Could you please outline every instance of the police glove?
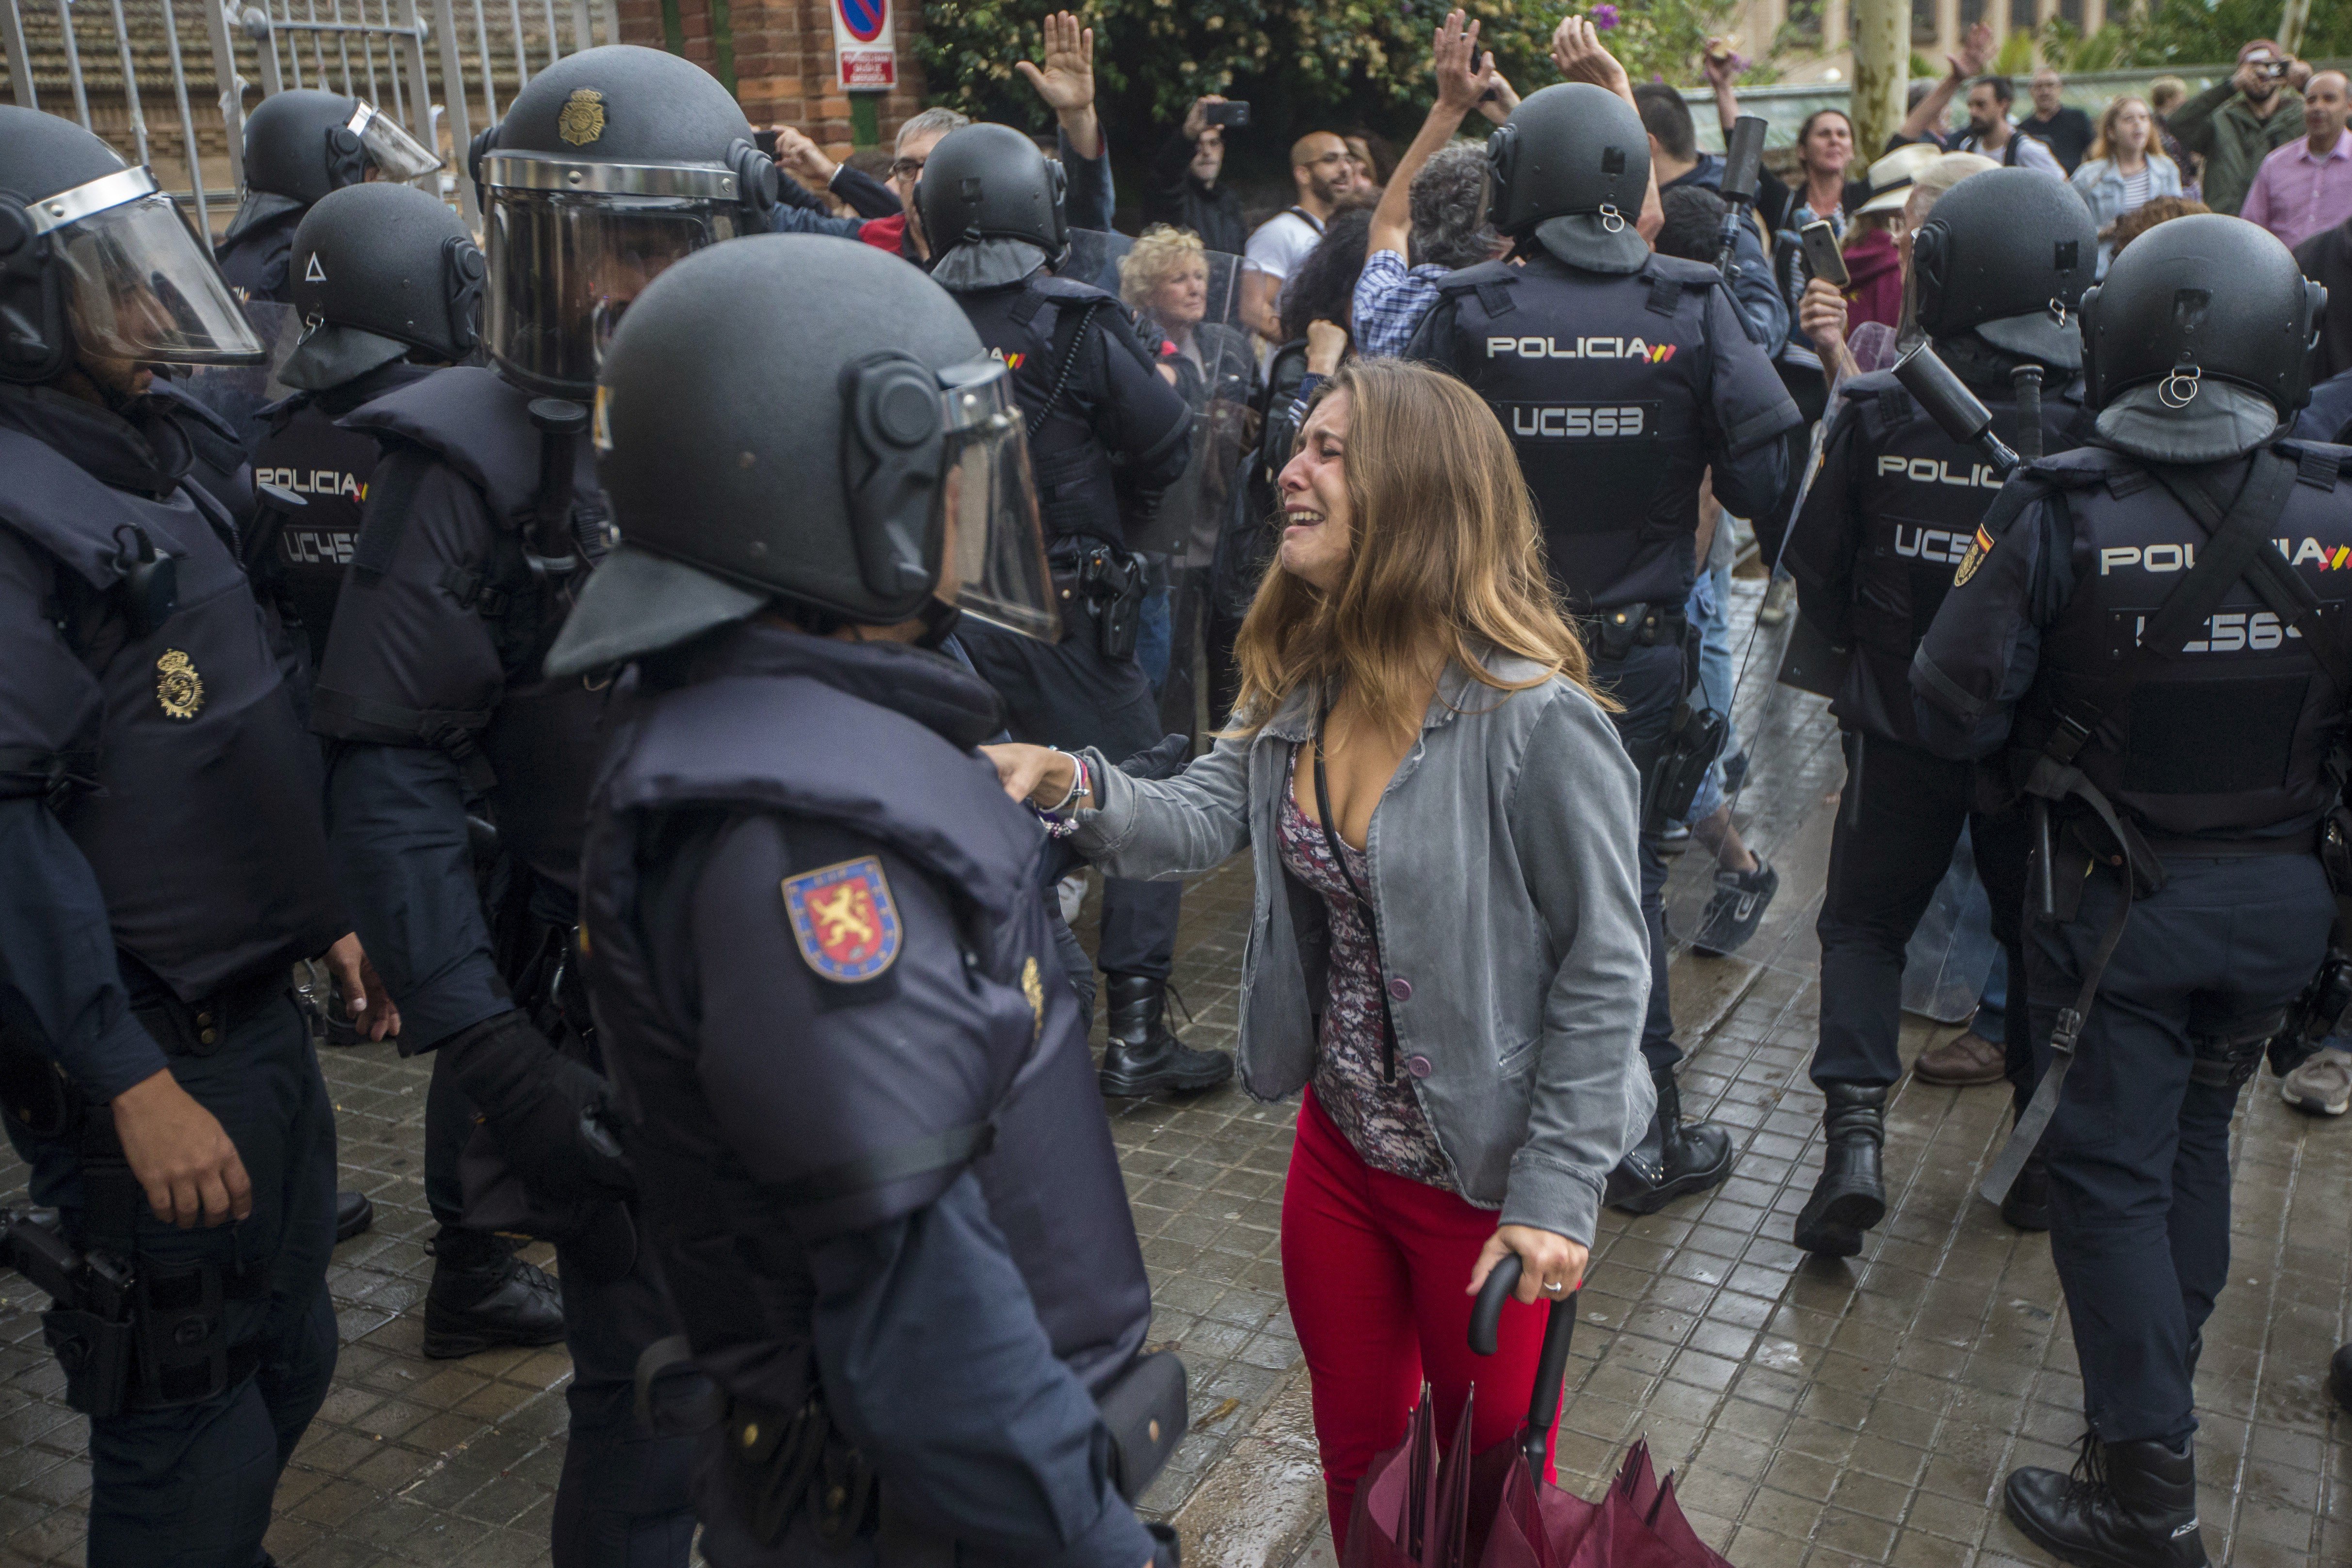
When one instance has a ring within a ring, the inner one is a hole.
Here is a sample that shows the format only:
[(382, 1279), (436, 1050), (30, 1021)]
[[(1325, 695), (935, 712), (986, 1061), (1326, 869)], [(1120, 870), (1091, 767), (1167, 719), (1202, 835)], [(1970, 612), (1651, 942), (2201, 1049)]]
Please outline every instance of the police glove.
[(626, 1197), (635, 1187), (613, 1130), (617, 1124), (605, 1079), (556, 1050), (520, 1009), (493, 1017), (461, 1032), (440, 1047), (458, 1085), (472, 1100), (507, 1157), (530, 1184), (562, 1196)]

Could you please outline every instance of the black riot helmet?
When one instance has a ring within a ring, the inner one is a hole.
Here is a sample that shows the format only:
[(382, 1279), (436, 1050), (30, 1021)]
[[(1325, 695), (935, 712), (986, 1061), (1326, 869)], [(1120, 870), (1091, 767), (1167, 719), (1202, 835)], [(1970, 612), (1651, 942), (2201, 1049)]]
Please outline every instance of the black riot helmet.
[(2097, 412), (2095, 428), (2102, 441), (2153, 461), (2188, 463), (2221, 460), (2257, 447), (2309, 399), (2308, 353), (2317, 342), (2326, 300), (2326, 289), (2304, 279), (2291, 252), (2271, 233), (2239, 217), (2195, 214), (2157, 225), (2139, 235), (2113, 260), (2107, 277), (2085, 294), (2082, 306), (2086, 401)]
[[(811, 625), (898, 625), (944, 606), (1049, 642), (1059, 636), (1023, 425), (1006, 366), (990, 357), (955, 299), (917, 269), (868, 246), (828, 237), (779, 235), (719, 247), (672, 267), (638, 299), (608, 348), (593, 422), (600, 480), (620, 542), (591, 577), (546, 662), (558, 678), (619, 664), (746, 618), (777, 601)], [(855, 309), (809, 309), (811, 300), (855, 303)]]
[(416, 179), (441, 167), (441, 159), (420, 145), (405, 130), (365, 100), (312, 89), (289, 89), (264, 98), (245, 120), (243, 144), (245, 195), (222, 243), (233, 242), (258, 222), (312, 205), (333, 191), (361, 183), (372, 166), (385, 179), (399, 182)]
[[(1046, 157), (1028, 136), (1005, 125), (981, 123), (951, 131), (929, 153), (915, 192), (915, 202), (935, 258), (934, 275), (951, 289), (1010, 283), (1044, 265), (1059, 265), (1069, 244), (1065, 205), (1066, 174), (1058, 162)], [(962, 261), (948, 260), (958, 250), (965, 253)]]
[(1631, 105), (1607, 89), (1586, 83), (1563, 83), (1530, 94), (1489, 137), (1487, 145), (1494, 218), (1498, 230), (1518, 240), (1531, 237), (1554, 256), (1573, 265), (1608, 271), (1634, 271), (1647, 260), (1649, 247), (1633, 227), (1651, 177), (1648, 142), (1643, 121)]
[(485, 261), (462, 220), (445, 203), (408, 184), (366, 184), (335, 191), (310, 207), (295, 232), (289, 266), (291, 305), (303, 325), (300, 340), (276, 374), (289, 386), (316, 391), (332, 388), (415, 351), (434, 361), (462, 360), (476, 344)]
[(131, 168), (101, 141), (68, 120), (33, 110), (0, 105), (0, 379), (26, 384), (51, 381), (81, 356), (141, 364), (259, 364), (267, 357), (202, 242), (146, 168)]
[(2042, 173), (2023, 168), (1998, 168), (1969, 175), (1940, 197), (1912, 243), (1917, 323), (1929, 336), (1944, 340), (1971, 332), (1995, 348), (2070, 372), (2082, 367), (2079, 305), (2093, 276), (2098, 247), (2096, 231), (2081, 200), (2068, 185)]
[(531, 392), (582, 400), (592, 395), (603, 346), (635, 297), (667, 266), (707, 244), (766, 228), (776, 202), (776, 165), (753, 144), (751, 129), (732, 96), (701, 67), (657, 49), (616, 44), (566, 56), (530, 79), (499, 123), (477, 142), (477, 175), (484, 195), (488, 277), (483, 334), (489, 355), (504, 376)]

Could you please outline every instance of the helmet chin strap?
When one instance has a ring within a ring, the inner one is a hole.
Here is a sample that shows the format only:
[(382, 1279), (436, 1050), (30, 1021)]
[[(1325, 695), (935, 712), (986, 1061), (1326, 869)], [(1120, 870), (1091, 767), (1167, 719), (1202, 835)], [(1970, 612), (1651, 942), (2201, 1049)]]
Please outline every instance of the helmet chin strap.
[(955, 631), (963, 613), (960, 607), (935, 597), (926, 599), (916, 618), (921, 623), (921, 632), (912, 639), (913, 646), (936, 652)]

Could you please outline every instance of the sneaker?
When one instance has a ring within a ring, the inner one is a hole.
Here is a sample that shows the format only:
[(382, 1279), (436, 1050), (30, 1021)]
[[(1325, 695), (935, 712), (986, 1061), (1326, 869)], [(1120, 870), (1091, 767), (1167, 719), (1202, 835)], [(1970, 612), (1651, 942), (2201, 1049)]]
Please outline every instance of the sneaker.
[(1656, 836), (1656, 847), (1661, 855), (1677, 856), (1687, 850), (1692, 841), (1691, 830), (1686, 824), (1671, 824)]
[(2352, 1105), (2352, 1052), (2334, 1046), (2324, 1047), (2284, 1076), (2281, 1082), (2281, 1093), (2286, 1103), (2308, 1113), (2330, 1117), (2343, 1116)]
[(1723, 957), (1733, 953), (1753, 937), (1780, 885), (1777, 871), (1759, 857), (1753, 870), (1745, 873), (1724, 870), (1717, 872), (1716, 888), (1693, 942), (1694, 950), (1704, 957)]
[(1756, 617), (1758, 623), (1769, 626), (1777, 626), (1788, 619), (1795, 595), (1793, 578), (1776, 577), (1769, 584)]
[(1744, 748), (1721, 759), (1721, 788), (1726, 795), (1737, 794), (1743, 787), (1750, 763), (1748, 751)]

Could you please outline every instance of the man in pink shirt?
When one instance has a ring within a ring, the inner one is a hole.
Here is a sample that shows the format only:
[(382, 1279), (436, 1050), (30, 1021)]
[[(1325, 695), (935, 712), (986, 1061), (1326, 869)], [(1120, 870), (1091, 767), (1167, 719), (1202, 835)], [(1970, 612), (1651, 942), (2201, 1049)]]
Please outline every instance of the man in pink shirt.
[(2352, 135), (2347, 135), (2347, 80), (2344, 72), (2331, 70), (2315, 73), (2306, 84), (2305, 107), (2306, 137), (2276, 149), (2263, 160), (2239, 215), (2269, 229), (2290, 247), (2352, 216)]

